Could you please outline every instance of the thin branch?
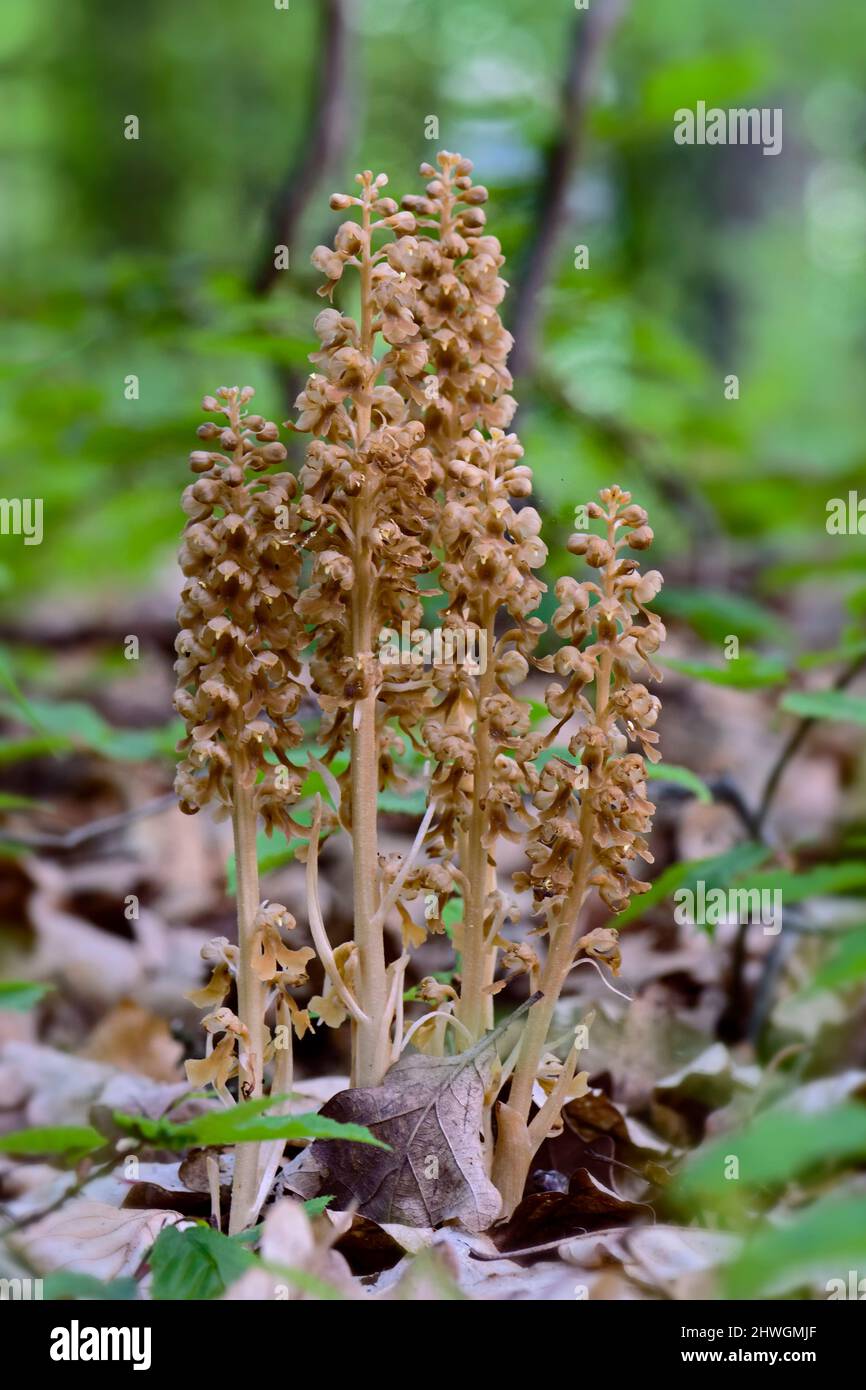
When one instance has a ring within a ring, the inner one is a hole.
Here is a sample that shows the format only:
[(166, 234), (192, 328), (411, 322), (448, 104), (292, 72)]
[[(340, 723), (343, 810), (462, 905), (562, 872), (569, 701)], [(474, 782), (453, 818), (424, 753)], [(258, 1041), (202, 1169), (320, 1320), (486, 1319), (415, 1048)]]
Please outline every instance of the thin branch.
[(285, 244), (291, 250), (303, 213), (323, 176), (338, 160), (345, 144), (348, 127), (347, 73), (349, 42), (348, 22), (349, 0), (319, 0), (321, 53), (315, 65), (317, 79), (311, 100), (311, 128), (304, 138), (300, 162), (288, 170), (276, 190), (272, 200), (260, 257), (251, 277), (250, 287), (253, 294), (263, 296), (271, 290), (280, 272), (276, 269), (274, 247)]
[(101, 838), (138, 820), (159, 814), (177, 804), (176, 793), (171, 792), (127, 811), (93, 821), (65, 832), (37, 832), (17, 834), (9, 833), (0, 836), (0, 845), (13, 845), (36, 849), (72, 849), (93, 839)]
[(592, 0), (591, 6), (575, 15), (562, 94), (558, 133), (549, 151), (533, 221), (534, 235), (530, 238), (516, 284), (510, 328), (516, 342), (508, 366), (515, 377), (529, 377), (534, 369), (541, 312), (541, 298), (568, 216), (568, 199), (574, 171), (582, 155), (588, 113), (605, 44), (625, 8), (626, 0)]
[[(794, 728), (779, 754), (769, 774), (755, 819), (756, 828), (760, 834), (783, 775), (789, 763), (799, 750), (813, 727), (818, 722), (814, 716), (808, 716), (801, 719)], [(866, 666), (866, 652), (854, 658), (843, 670), (833, 683), (831, 689), (837, 691), (844, 690)]]

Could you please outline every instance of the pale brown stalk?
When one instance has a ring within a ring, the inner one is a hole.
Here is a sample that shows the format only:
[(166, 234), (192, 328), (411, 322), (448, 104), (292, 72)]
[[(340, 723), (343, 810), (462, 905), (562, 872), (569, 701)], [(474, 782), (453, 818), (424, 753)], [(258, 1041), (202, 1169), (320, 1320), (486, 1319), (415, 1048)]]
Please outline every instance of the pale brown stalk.
[[(495, 889), (495, 864), (491, 865), (486, 843), (488, 823), (486, 800), (491, 782), (493, 752), (488, 721), (480, 713), (484, 700), (491, 695), (495, 686), (495, 668), (492, 655), (479, 679), (474, 739), (477, 752), (472, 792), (472, 808), (468, 831), (461, 846), (461, 863), (467, 882), (462, 939), (460, 996), (455, 1007), (455, 1014), (468, 1030), (473, 1044), (492, 1025), (493, 999), (484, 987), (491, 983), (495, 967), (496, 951), (490, 947), (485, 938), (486, 907), (491, 883), (491, 869)], [(495, 614), (487, 602), (483, 609), (487, 653), (493, 652)]]
[[(239, 1096), (242, 1101), (262, 1096), (265, 1037), (265, 986), (252, 969), (252, 943), (255, 919), (259, 904), (259, 889), (256, 847), (256, 819), (251, 790), (240, 782), (238, 764), (234, 762), (234, 802), (232, 816), (235, 849), (237, 888), (238, 952), (237, 975), (238, 1017), (245, 1030), (248, 1041), (246, 1053), (241, 1049), (239, 1064)], [(229, 1229), (231, 1234), (244, 1230), (250, 1222), (258, 1187), (259, 1143), (249, 1142), (236, 1146)]]
[[(352, 1077), (354, 1086), (377, 1085), (388, 1065), (387, 1048), (380, 1037), (387, 990), (383, 924), (376, 920), (378, 863), (377, 832), (378, 772), (378, 745), (376, 727), (376, 689), (370, 678), (373, 659), (372, 625), (374, 576), (370, 540), (370, 492), (373, 481), (368, 476), (353, 506), (352, 525), (354, 539), (353, 556), (355, 579), (351, 610), (353, 652), (362, 680), (366, 681), (366, 693), (355, 707), (351, 737), (354, 936), (359, 955), (358, 1003), (371, 1022), (357, 1025)], [(373, 307), (371, 297), (372, 254), (369, 204), (365, 198), (362, 210), (363, 245), (361, 251), (360, 289), (361, 295), (360, 349), (365, 358), (373, 355)], [(371, 429), (370, 383), (355, 399), (357, 443), (361, 443)]]

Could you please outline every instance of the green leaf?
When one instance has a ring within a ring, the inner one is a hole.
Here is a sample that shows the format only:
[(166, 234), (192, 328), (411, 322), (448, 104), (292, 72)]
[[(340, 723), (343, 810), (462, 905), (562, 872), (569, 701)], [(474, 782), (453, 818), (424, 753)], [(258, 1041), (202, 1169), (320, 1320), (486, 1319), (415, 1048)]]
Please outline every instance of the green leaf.
[(823, 719), (861, 724), (866, 724), (866, 698), (850, 695), (842, 691), (827, 690), (811, 692), (790, 692), (783, 697), (780, 703), (781, 709), (804, 718)]
[(661, 615), (685, 620), (705, 641), (721, 646), (729, 635), (737, 635), (742, 643), (762, 639), (778, 639), (782, 635), (780, 618), (753, 600), (740, 595), (705, 589), (668, 587), (664, 589), (654, 602)]
[(866, 861), (860, 860), (820, 866), (800, 872), (774, 868), (738, 880), (738, 886), (746, 889), (781, 893), (783, 906), (795, 904), (816, 896), (843, 892), (866, 885)]
[(153, 1146), (174, 1149), (228, 1145), (243, 1142), (258, 1142), (275, 1139), (297, 1140), (321, 1138), (337, 1139), (386, 1147), (364, 1126), (340, 1123), (315, 1113), (288, 1116), (266, 1115), (265, 1110), (279, 1104), (286, 1097), (262, 1097), (226, 1109), (214, 1110), (181, 1123), (162, 1118), (154, 1120), (144, 1116), (115, 1113), (114, 1119), (120, 1128)]
[(679, 765), (662, 762), (656, 764), (648, 763), (646, 767), (647, 779), (676, 784), (690, 790), (700, 802), (707, 804), (712, 803), (713, 799), (712, 793), (703, 780), (691, 770)]
[(765, 846), (747, 842), (717, 856), (682, 862), (669, 866), (655, 881), (648, 892), (633, 898), (628, 907), (612, 920), (617, 927), (640, 917), (651, 907), (663, 901), (678, 888), (695, 889), (698, 882), (703, 880), (708, 890), (718, 887), (726, 887), (740, 874), (747, 872), (767, 859), (771, 851)]
[[(40, 731), (40, 736), (26, 741), (33, 745), (33, 753), (84, 748), (120, 761), (145, 761), (158, 756), (174, 756), (174, 748), (184, 729), (180, 721), (173, 721), (161, 728), (145, 730), (113, 728), (92, 707), (82, 702), (55, 702), (44, 700), (34, 700), (29, 703), (30, 722), (35, 722)], [(16, 711), (16, 702), (1, 701), (0, 711), (13, 716)], [(20, 756), (23, 741), (18, 740), (18, 749), (10, 745), (7, 750), (11, 755), (7, 760)]]
[(68, 751), (71, 745), (68, 739), (61, 735), (36, 735), (28, 737), (0, 739), (0, 766), (12, 764), (47, 754)]
[(41, 802), (25, 796), (7, 792), (0, 792), (0, 812), (24, 809), (30, 810), (39, 807)]
[(201, 330), (191, 334), (187, 346), (194, 351), (206, 356), (225, 356), (234, 360), (245, 355), (255, 355), (286, 366), (298, 366), (308, 371), (308, 358), (312, 344), (305, 338), (277, 335), (269, 335), (259, 330), (255, 332), (227, 334)]
[(418, 789), (408, 793), (401, 793), (390, 790), (381, 791), (378, 795), (377, 805), (380, 811), (413, 816), (423, 815), (427, 807), (427, 795), (423, 789)]
[(780, 1293), (814, 1281), (842, 1278), (846, 1283), (849, 1269), (863, 1270), (866, 1266), (866, 1203), (861, 1196), (850, 1198), (825, 1197), (801, 1212), (784, 1226), (763, 1229), (751, 1239), (727, 1272), (726, 1285), (727, 1297), (747, 1299), (770, 1293)]
[(18, 712), (20, 717), (32, 728), (38, 732), (45, 733), (37, 714), (18, 684), (13, 674), (8, 654), (5, 650), (0, 650), (0, 686), (6, 690)]
[[(776, 1107), (764, 1112), (742, 1131), (725, 1135), (700, 1149), (688, 1160), (675, 1182), (672, 1192), (691, 1204), (700, 1201), (729, 1202), (741, 1208), (741, 1190), (781, 1186), (826, 1164), (845, 1159), (857, 1160), (866, 1156), (866, 1106), (851, 1104), (816, 1114), (803, 1114)], [(731, 1155), (738, 1159), (738, 1179), (734, 1184), (726, 1175), (727, 1160)]]
[(62, 1270), (50, 1274), (45, 1277), (43, 1285), (43, 1296), (45, 1300), (95, 1300), (132, 1301), (138, 1298), (138, 1287), (134, 1278), (124, 1277), (104, 1282), (90, 1274), (69, 1270)]
[(69, 1126), (32, 1127), (0, 1136), (0, 1152), (33, 1156), (62, 1154), (71, 1157), (79, 1157), (104, 1146), (105, 1138), (95, 1129), (89, 1126)]
[(323, 1213), (326, 1209), (333, 1201), (333, 1196), (329, 1195), (322, 1196), (305, 1200), (303, 1204), (304, 1208), (308, 1215), (312, 1217)]
[(0, 981), (0, 1010), (7, 1010), (19, 1012), (24, 1012), (34, 1007), (47, 994), (55, 988), (52, 984), (20, 981)]
[(837, 647), (821, 651), (805, 653), (797, 660), (796, 664), (799, 669), (808, 670), (820, 668), (825, 666), (849, 661), (866, 652), (866, 638), (862, 639), (853, 638)]
[(706, 681), (718, 685), (743, 689), (759, 689), (782, 683), (787, 679), (788, 670), (786, 664), (776, 659), (762, 657), (750, 652), (745, 652), (737, 658), (728, 661), (722, 666), (694, 661), (670, 658), (660, 659), (662, 665), (694, 679)]
[(175, 1225), (163, 1227), (150, 1252), (149, 1261), (152, 1272), (152, 1297), (156, 1300), (209, 1300), (221, 1297), (227, 1287), (259, 1262), (256, 1256), (243, 1245), (208, 1226), (198, 1225), (180, 1231)]
[(807, 987), (807, 993), (859, 984), (866, 978), (866, 925), (847, 932), (835, 945), (832, 951), (819, 969), (814, 979)]
[(551, 759), (557, 758), (568, 764), (575, 766), (580, 766), (580, 758), (572, 754), (566, 746), (553, 746), (540, 751), (534, 760), (535, 766), (540, 770), (545, 767)]

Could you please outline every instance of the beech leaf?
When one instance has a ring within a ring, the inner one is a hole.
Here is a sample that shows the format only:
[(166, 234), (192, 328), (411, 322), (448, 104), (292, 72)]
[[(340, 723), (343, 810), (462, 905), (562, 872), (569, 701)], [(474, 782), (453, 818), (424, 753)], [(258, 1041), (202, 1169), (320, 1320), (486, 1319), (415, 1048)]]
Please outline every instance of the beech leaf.
[(485, 1092), (491, 1084), (496, 1040), (541, 996), (535, 995), (467, 1052), (451, 1057), (430, 1057), (416, 1052), (403, 1057), (386, 1074), (381, 1086), (340, 1091), (323, 1108), (321, 1114), (334, 1120), (365, 1125), (374, 1136), (388, 1144), (388, 1151), (316, 1139), (308, 1155), (320, 1172), (321, 1190), (333, 1195), (336, 1208), (352, 1207), (362, 1215), (379, 1222), (433, 1228), (449, 1220), (460, 1221), (467, 1230), (478, 1231), (489, 1227), (500, 1213), (501, 1199), (487, 1172), (482, 1137), (482, 1116)]

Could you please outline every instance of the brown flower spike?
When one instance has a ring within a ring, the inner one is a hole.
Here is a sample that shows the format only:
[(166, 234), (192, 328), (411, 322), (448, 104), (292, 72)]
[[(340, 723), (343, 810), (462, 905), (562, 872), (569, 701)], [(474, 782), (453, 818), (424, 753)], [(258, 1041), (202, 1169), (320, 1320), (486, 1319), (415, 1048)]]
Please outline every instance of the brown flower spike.
[[(261, 1096), (265, 1063), (273, 1049), (265, 1018), (269, 984), (283, 997), (277, 1011), (279, 1023), (291, 1022), (293, 1002), (285, 1002), (284, 986), (302, 978), (305, 953), (284, 950), (272, 909), (260, 909), (255, 839), (257, 819), (294, 834), (298, 829), (288, 809), (300, 794), (302, 778), (289, 757), (304, 735), (294, 717), (302, 697), (299, 653), (305, 642), (304, 628), (294, 612), (301, 556), (292, 536), (297, 527), (293, 500), (298, 484), (290, 473), (272, 472), (287, 456), (275, 424), (247, 411), (253, 388), (223, 388), (203, 402), (204, 410), (223, 419), (199, 426), (199, 439), (213, 447), (194, 451), (189, 462), (197, 478), (183, 496), (187, 521), (180, 558), (184, 579), (179, 615), (176, 706), (187, 727), (176, 783), (181, 809), (191, 815), (210, 802), (233, 819), (238, 885), (238, 948), (212, 943), (216, 967), (210, 985), (197, 996), (204, 1005), (223, 1002), (234, 979), (237, 991), (237, 1014), (222, 1006), (204, 1020), (209, 1039), (223, 1035), (203, 1061), (187, 1064), (194, 1085), (211, 1080), (228, 1104), (227, 1082), (237, 1071), (242, 1098)], [(242, 1229), (250, 1218), (261, 1180), (258, 1145), (242, 1145), (234, 1169), (231, 1229)]]
[[(345, 215), (332, 244), (313, 251), (326, 304), (314, 322), (319, 343), (291, 428), (312, 435), (298, 479), (280, 469), (286, 455), (274, 424), (248, 412), (252, 389), (223, 388), (203, 403), (213, 420), (201, 426), (185, 508), (176, 705), (187, 726), (176, 784), (182, 810), (192, 814), (207, 804), (232, 817), (237, 865), (238, 945), (218, 937), (203, 950), (212, 978), (190, 996), (205, 1012), (206, 1056), (187, 1065), (193, 1084), (211, 1084), (225, 1103), (263, 1094), (268, 1066), (272, 1096), (291, 1090), (292, 1041), (318, 1022), (352, 1031), (352, 1086), (375, 1089), (408, 1041), (434, 1056), (470, 1047), (492, 1026), (495, 997), (519, 974), (539, 993), (509, 1064), (494, 1073), (483, 1116), (483, 1165), (500, 1189), (506, 1214), (519, 1202), (534, 1154), (560, 1124), (563, 1105), (586, 1088), (576, 1044), (563, 1062), (547, 1051), (554, 1010), (570, 972), (580, 960), (618, 975), (621, 949), (614, 925), (587, 931), (582, 908), (595, 891), (614, 915), (649, 886), (639, 877), (654, 808), (647, 795), (645, 759), (656, 760), (658, 701), (644, 683), (665, 630), (650, 606), (662, 583), (657, 570), (641, 573), (637, 558), (653, 541), (645, 511), (615, 486), (586, 507), (586, 528), (567, 543), (594, 576), (557, 580), (553, 654), (537, 658), (546, 548), (520, 441), (508, 430), (516, 407), (506, 360), (512, 343), (498, 312), (506, 291), (500, 243), (486, 231), (485, 193), (463, 156), (444, 152), (421, 170), (427, 189), (398, 203), (385, 194), (386, 176), (361, 173), (356, 194), (333, 194), (331, 208)], [(260, 901), (255, 847), (258, 822), (303, 840), (312, 949), (288, 944), (295, 921), (281, 904)], [(319, 835), (340, 828), (352, 837), (353, 938), (331, 948), (318, 899)], [(378, 853), (379, 794), (405, 786), (401, 765), (408, 750), (428, 763), (429, 801), (409, 853)], [(452, 984), (426, 978), (414, 995), (423, 1011), (403, 1026), (405, 974), (411, 951), (444, 927), (443, 910), (457, 891), (464, 902), (454, 941), (462, 962)], [(382, 635), (421, 627), (426, 597), (443, 597), (438, 620), (455, 647), (480, 659), (428, 665), (384, 658)], [(234, 1233), (254, 1221), (283, 1153), (278, 1143), (237, 1147), (230, 1228)], [(322, 714), (308, 762), (326, 790), (303, 815), (299, 706), (312, 689)], [(527, 861), (513, 879), (537, 920), (531, 932), (520, 934), (521, 907), (496, 877), (500, 840), (524, 844)], [(533, 666), (547, 675), (545, 729), (532, 728), (531, 704), (518, 693)], [(292, 997), (317, 953), (325, 980), (306, 1011)], [(358, 278), (355, 318), (341, 306), (341, 286), (350, 273)], [(385, 933), (391, 925), (398, 943), (389, 961)]]
[[(547, 958), (535, 981), (544, 998), (530, 1011), (506, 1104), (499, 1107), (500, 1127), (494, 1174), (508, 1206), (519, 1200), (531, 1158), (547, 1134), (573, 1076), (578, 1053), (574, 1048), (550, 1097), (530, 1124), (529, 1115), (551, 1019), (565, 980), (581, 952), (619, 972), (619, 954), (615, 933), (609, 929), (580, 936), (580, 913), (588, 893), (594, 887), (614, 913), (623, 910), (632, 895), (650, 887), (631, 872), (636, 859), (652, 862), (645, 837), (655, 807), (647, 796), (644, 756), (656, 762), (658, 699), (633, 677), (643, 668), (661, 679), (651, 660), (665, 636), (664, 624), (647, 606), (662, 587), (658, 571), (642, 574), (632, 551), (646, 550), (653, 538), (644, 509), (631, 503), (631, 495), (611, 486), (586, 508), (588, 519), (602, 521), (604, 534), (574, 534), (567, 547), (599, 573), (599, 582), (560, 578), (555, 590), (559, 603), (552, 625), (564, 642), (555, 655), (538, 664), (558, 678), (547, 687), (545, 703), (557, 722), (542, 742), (549, 744), (573, 719), (578, 724), (567, 745), (574, 762), (553, 756), (538, 773), (532, 761), (539, 751), (539, 737), (530, 737), (516, 755), (526, 769), (536, 820), (527, 840), (528, 871), (517, 874), (515, 887), (531, 889), (548, 941)], [(630, 743), (640, 745), (643, 754), (628, 751)]]
[[(532, 492), (532, 477), (516, 435), (504, 433), (516, 409), (506, 362), (512, 341), (497, 312), (508, 286), (499, 273), (504, 261), (498, 239), (485, 233), (487, 189), (472, 182), (472, 162), (455, 153), (441, 152), (435, 167), (423, 164), (420, 171), (428, 180), (424, 195), (405, 197), (402, 206), (416, 216), (420, 231), (414, 269), (421, 286), (417, 314), (433, 374), (426, 379), (423, 415), (427, 445), (443, 467), (443, 495), (436, 532), (436, 548), (443, 558), (438, 580), (448, 599), (439, 619), (486, 655), (483, 670), (454, 665), (434, 672), (437, 706), (424, 726), (424, 738), (435, 762), (430, 791), (438, 813), (430, 848), (456, 861), (464, 898), (464, 918), (458, 934), (463, 969), (455, 1014), (474, 1042), (491, 1026), (501, 916), (496, 877), (496, 845), (500, 836), (520, 839), (519, 823), (525, 819), (520, 771), (510, 756), (529, 728), (529, 705), (513, 693), (528, 673), (528, 659), (544, 626), (533, 614), (546, 587), (535, 575), (547, 557), (538, 513), (531, 507), (517, 508)], [(496, 633), (497, 618), (506, 619), (501, 636)]]
[[(386, 885), (377, 853), (377, 794), (398, 777), (394, 761), (406, 746), (393, 727), (394, 722), (417, 744), (416, 731), (430, 702), (426, 683), (404, 667), (389, 669), (378, 658), (379, 633), (422, 620), (420, 576), (435, 566), (430, 546), (443, 470), (423, 443), (424, 427), (411, 413), (423, 396), (421, 387), (428, 356), (416, 319), (420, 294), (414, 217), (383, 193), (388, 178), (367, 171), (357, 176), (358, 195), (334, 194), (331, 207), (355, 215), (337, 230), (333, 248), (317, 247), (312, 260), (327, 278), (319, 293), (330, 300), (348, 266), (359, 272), (360, 321), (329, 307), (318, 316), (315, 326), (322, 348), (311, 358), (316, 368), (296, 403), (300, 414), (294, 428), (314, 432), (301, 476), (304, 493), (298, 512), (306, 525), (302, 543), (315, 556), (310, 584), (296, 606), (297, 615), (316, 635), (310, 674), (325, 716), (321, 737), (329, 758), (348, 744), (351, 761), (339, 780), (338, 815), (352, 835), (355, 946), (354, 990), (334, 953), (323, 952), (330, 986), (355, 1023), (352, 1077), (356, 1084), (376, 1084), (384, 1074), (401, 1040), (394, 1031), (407, 957), (386, 967), (384, 940)], [(311, 842), (310, 892), (315, 895), (316, 834)], [(377, 336), (387, 347), (381, 359), (373, 354)], [(323, 934), (318, 906), (311, 901), (311, 914)], [(337, 1020), (341, 1012), (330, 1003), (328, 1017)]]

